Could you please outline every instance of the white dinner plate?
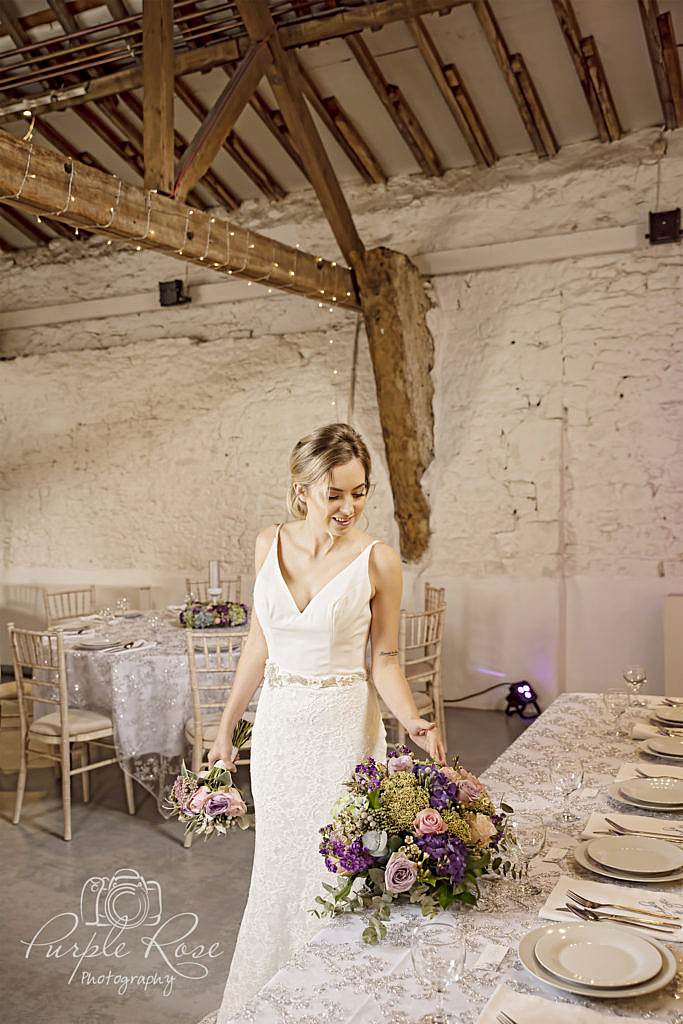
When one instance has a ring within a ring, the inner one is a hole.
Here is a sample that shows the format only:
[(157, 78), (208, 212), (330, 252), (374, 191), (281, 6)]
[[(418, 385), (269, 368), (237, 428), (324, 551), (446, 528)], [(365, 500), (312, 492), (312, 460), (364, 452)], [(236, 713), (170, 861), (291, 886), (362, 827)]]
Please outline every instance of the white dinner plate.
[(540, 938), (535, 947), (535, 955), (541, 966), (559, 978), (591, 987), (606, 988), (620, 988), (645, 982), (653, 978), (662, 968), (662, 958), (657, 949), (639, 935), (627, 932), (623, 927), (607, 923), (566, 925), (563, 929), (547, 933)]
[(644, 743), (645, 748), (651, 752), (668, 757), (679, 758), (683, 758), (683, 740), (676, 737), (660, 736), (654, 736), (647, 739)]
[(683, 870), (683, 849), (662, 839), (656, 839), (644, 836), (607, 836), (589, 840), (587, 849), (588, 856), (597, 863), (605, 867), (636, 874), (658, 875)]
[[(559, 978), (543, 967), (536, 957), (535, 948), (542, 937), (552, 931), (566, 929), (566, 925), (555, 923), (534, 929), (522, 938), (518, 947), (518, 955), (523, 965), (531, 975), (557, 989), (592, 998), (614, 999), (619, 998), (630, 998), (655, 992), (669, 984), (676, 974), (677, 962), (673, 953), (662, 943), (648, 936), (647, 941), (658, 951), (662, 959), (662, 969), (652, 978), (639, 984), (615, 988), (611, 987), (601, 988), (589, 986)], [(597, 923), (590, 926), (597, 927)]]
[(122, 613), (122, 617), (126, 619), (135, 619), (144, 617), (144, 612), (137, 610), (127, 610)]
[(683, 781), (672, 777), (663, 776), (656, 778), (639, 778), (620, 782), (619, 787), (622, 794), (633, 800), (654, 804), (660, 804), (664, 806), (683, 805)]
[[(82, 639), (73, 646), (77, 649), (96, 651), (103, 650), (113, 646), (118, 642), (111, 639), (105, 640), (101, 638), (95, 639)], [(122, 643), (125, 641), (119, 641)]]
[(662, 721), (675, 724), (683, 724), (683, 707), (679, 706), (675, 707), (671, 707), (664, 705), (654, 708), (654, 713), (655, 717)]
[(580, 866), (602, 877), (623, 881), (635, 882), (652, 886), (683, 880), (683, 869), (675, 871), (669, 874), (662, 874), (655, 876), (622, 871), (606, 867), (592, 860), (587, 850), (590, 840), (577, 845), (572, 851), (574, 858)]
[(679, 804), (671, 804), (663, 805), (628, 797), (621, 792), (620, 785), (616, 784), (609, 787), (607, 791), (608, 795), (614, 800), (626, 805), (639, 808), (669, 813), (683, 810), (683, 803)]

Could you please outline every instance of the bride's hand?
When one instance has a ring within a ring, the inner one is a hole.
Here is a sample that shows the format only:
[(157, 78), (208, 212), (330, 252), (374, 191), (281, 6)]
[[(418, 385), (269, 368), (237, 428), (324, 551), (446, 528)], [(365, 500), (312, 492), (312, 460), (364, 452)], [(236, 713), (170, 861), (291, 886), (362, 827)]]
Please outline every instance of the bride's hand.
[(209, 769), (211, 769), (216, 761), (220, 760), (224, 761), (226, 769), (232, 772), (236, 771), (236, 766), (232, 759), (232, 743), (225, 737), (218, 735), (208, 752), (207, 758)]
[(444, 763), (446, 759), (444, 745), (437, 724), (418, 718), (409, 720), (406, 724), (407, 731), (412, 741), (426, 751), (433, 760)]

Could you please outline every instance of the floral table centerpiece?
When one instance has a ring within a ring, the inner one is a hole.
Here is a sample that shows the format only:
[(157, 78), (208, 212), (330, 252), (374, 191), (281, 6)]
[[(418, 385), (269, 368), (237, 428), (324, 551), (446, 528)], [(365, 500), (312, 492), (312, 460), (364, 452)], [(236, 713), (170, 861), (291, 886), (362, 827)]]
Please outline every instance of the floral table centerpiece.
[(187, 604), (179, 615), (180, 624), (191, 629), (222, 628), (240, 626), (246, 624), (248, 616), (248, 608), (244, 603), (236, 602), (213, 603), (209, 602), (193, 602)]
[(395, 900), (405, 899), (420, 905), (424, 915), (430, 916), (454, 903), (475, 904), (479, 896), (477, 879), (486, 872), (514, 873), (514, 866), (505, 856), (505, 820), (512, 809), (504, 804), (497, 810), (483, 784), (456, 761), (450, 766), (419, 759), (404, 745), (389, 750), (386, 764), (368, 757), (357, 766), (332, 810), (333, 821), (321, 829), (320, 852), (329, 871), (337, 876), (336, 885), (323, 883), (327, 895), (315, 898), (318, 905), (312, 912), (319, 917), (334, 916), (343, 912), (371, 909), (370, 920), (362, 935), (365, 943), (375, 944), (387, 934), (385, 924)]

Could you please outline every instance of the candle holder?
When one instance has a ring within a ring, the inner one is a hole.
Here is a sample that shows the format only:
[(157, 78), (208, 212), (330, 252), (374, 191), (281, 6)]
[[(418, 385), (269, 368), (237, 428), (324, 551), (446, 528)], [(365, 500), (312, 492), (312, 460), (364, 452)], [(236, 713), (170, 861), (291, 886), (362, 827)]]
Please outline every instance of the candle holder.
[(207, 587), (207, 593), (211, 603), (216, 604), (220, 603), (221, 598), (222, 594), (222, 589), (219, 585), (219, 587)]

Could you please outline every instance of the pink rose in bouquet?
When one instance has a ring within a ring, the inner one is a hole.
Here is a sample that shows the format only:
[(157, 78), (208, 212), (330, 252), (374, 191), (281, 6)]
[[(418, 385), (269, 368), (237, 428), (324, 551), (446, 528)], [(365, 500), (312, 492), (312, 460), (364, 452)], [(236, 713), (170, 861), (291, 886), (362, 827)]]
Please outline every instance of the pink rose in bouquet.
[(486, 788), (477, 777), (462, 767), (452, 768), (447, 766), (443, 766), (440, 771), (446, 776), (449, 781), (457, 784), (458, 788), (458, 798), (464, 802), (473, 802), (482, 798), (487, 793)]
[(483, 844), (488, 843), (491, 838), (496, 835), (497, 829), (488, 816), (477, 812), (474, 816), (474, 820), (470, 822), (470, 829), (473, 841)]
[(425, 808), (418, 813), (413, 823), (413, 827), (416, 833), (422, 835), (429, 835), (442, 834), (447, 831), (447, 826), (438, 810), (431, 808)]
[(411, 771), (414, 763), (412, 757), (408, 754), (388, 757), (387, 766), (388, 775), (391, 775), (403, 771)]
[(417, 880), (418, 866), (403, 854), (394, 852), (387, 863), (384, 876), (385, 885), (387, 892), (396, 893), (403, 893), (409, 891)]
[(201, 812), (205, 804), (212, 797), (212, 792), (209, 787), (203, 785), (198, 788), (192, 797), (186, 809), (186, 813), (190, 813), (197, 814)]

